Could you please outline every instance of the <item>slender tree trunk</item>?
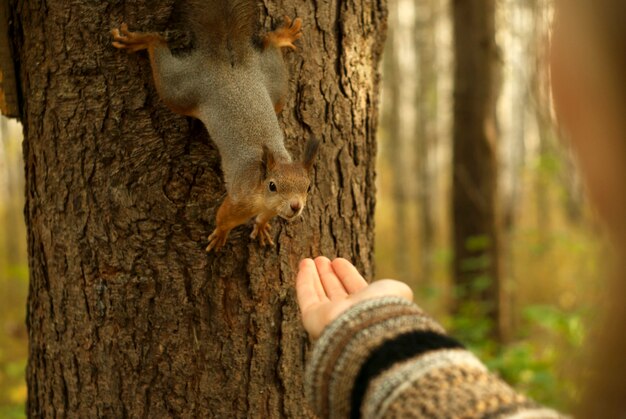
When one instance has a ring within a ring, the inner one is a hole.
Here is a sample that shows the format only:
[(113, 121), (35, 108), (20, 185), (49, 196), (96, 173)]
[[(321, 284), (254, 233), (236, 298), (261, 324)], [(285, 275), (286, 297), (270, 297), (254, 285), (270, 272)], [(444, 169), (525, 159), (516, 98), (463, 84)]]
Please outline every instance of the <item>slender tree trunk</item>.
[(408, 245), (409, 232), (407, 228), (407, 206), (408, 202), (407, 195), (407, 184), (410, 180), (406, 162), (404, 124), (407, 119), (402, 117), (405, 110), (405, 102), (402, 93), (405, 73), (401, 67), (400, 47), (401, 37), (401, 28), (399, 22), (400, 4), (398, 0), (391, 6), (390, 20), (391, 28), (387, 45), (385, 57), (386, 62), (385, 73), (387, 85), (387, 94), (386, 101), (388, 112), (386, 123), (389, 135), (388, 144), (389, 167), (392, 168), (393, 177), (394, 239), (394, 269), (398, 278), (409, 278), (410, 268)]
[(419, 221), (421, 242), (422, 280), (432, 284), (433, 260), (436, 232), (436, 223), (433, 211), (433, 201), (435, 197), (435, 186), (433, 166), (434, 152), (437, 142), (437, 134), (436, 125), (438, 101), (437, 86), (436, 50), (437, 46), (435, 40), (437, 2), (433, 0), (415, 0), (415, 24), (416, 66), (418, 77), (416, 97), (416, 106), (418, 114), (416, 129), (415, 147), (418, 176)]
[(30, 289), (28, 309), (30, 348), (27, 376), (29, 394), (27, 410), (30, 417), (254, 417), (262, 418), (311, 416), (301, 394), (307, 339), (300, 325), (293, 290), (296, 267), (301, 257), (321, 254), (351, 258), (369, 278), (372, 273), (375, 139), (379, 80), (377, 69), (385, 28), (385, 1), (373, 3), (264, 1), (261, 21), (266, 30), (286, 15), (303, 17), (305, 24), (298, 51), (287, 57), (292, 76), (289, 100), (281, 116), (288, 149), (299, 158), (309, 130), (322, 140), (312, 193), (302, 219), (290, 224), (275, 219), (272, 232), (278, 246), (264, 249), (248, 238), (250, 226), (236, 228), (223, 252), (207, 255), (204, 250), (224, 190), (217, 151), (200, 122), (175, 115), (161, 103), (154, 89), (147, 56), (122, 54), (110, 45), (109, 29), (124, 22), (137, 29), (162, 31), (171, 28), (174, 0), (105, 2), (81, 0), (71, 2), (49, 1), (43, 5), (21, 0), (11, 0), (13, 47), (23, 101), (21, 116), (24, 125)]
[(492, 322), (490, 335), (498, 340), (503, 332), (501, 325), (500, 242), (500, 228), (497, 207), (497, 169), (496, 152), (497, 132), (495, 120), (498, 77), (497, 52), (495, 42), (495, 0), (453, 0), (455, 57), (456, 61), (454, 83), (453, 208), (454, 253), (454, 274), (460, 302), (455, 306), (458, 312), (469, 306), (475, 314), (483, 315)]
[(539, 145), (538, 150), (540, 165), (539, 170), (535, 178), (535, 195), (537, 222), (537, 228), (545, 245), (550, 246), (549, 234), (552, 224), (551, 198), (549, 188), (550, 179), (554, 176), (559, 176), (554, 171), (552, 161), (560, 157), (557, 150), (553, 146), (555, 134), (551, 119), (550, 108), (549, 85), (548, 74), (545, 70), (548, 64), (546, 49), (547, 40), (549, 35), (542, 23), (545, 5), (539, 0), (534, 0), (527, 4), (533, 17), (533, 39), (531, 55), (535, 57), (534, 64), (535, 70), (531, 82), (531, 98), (534, 104), (533, 110), (537, 125)]
[(530, 8), (533, 1), (521, 3), (517, 2), (504, 2), (506, 28), (501, 29), (507, 36), (507, 48), (505, 61), (509, 62), (510, 72), (506, 85), (507, 94), (503, 94), (503, 99), (507, 104), (507, 114), (503, 119), (507, 120), (508, 135), (504, 136), (500, 143), (504, 150), (499, 154), (503, 157), (501, 179), (502, 188), (501, 195), (504, 242), (508, 245), (503, 247), (503, 277), (508, 281), (504, 296), (509, 317), (508, 329), (510, 335), (514, 335), (518, 328), (520, 310), (517, 309), (517, 294), (515, 290), (517, 286), (515, 253), (514, 244), (516, 229), (523, 208), (524, 184), (524, 172), (527, 154), (526, 139), (528, 135), (527, 126), (532, 120), (531, 88), (532, 70), (535, 63), (537, 51), (534, 47), (535, 28), (529, 23), (529, 18), (533, 18)]
[(505, 147), (506, 154), (502, 176), (506, 186), (506, 190), (502, 213), (504, 229), (507, 235), (513, 232), (517, 219), (517, 212), (520, 206), (519, 202), (522, 192), (523, 169), (525, 165), (526, 148), (525, 146), (529, 84), (528, 71), (532, 68), (533, 58), (532, 37), (524, 17), (527, 17), (526, 9), (530, 7), (528, 3), (510, 2), (506, 6), (508, 10), (509, 28), (513, 38), (510, 42), (510, 50), (509, 59), (511, 63), (511, 91), (509, 100), (510, 104), (509, 140)]
[[(18, 152), (19, 139), (17, 137), (17, 132), (9, 126), (8, 119), (0, 116), (0, 147), (4, 148), (4, 163), (6, 167), (2, 167), (3, 163), (0, 159), (0, 170), (4, 169), (4, 174), (0, 174), (6, 178), (0, 180), (6, 188), (6, 197), (0, 196), (0, 207), (4, 204), (4, 215), (4, 227), (1, 239), (4, 243), (5, 268), (11, 271), (24, 262), (23, 255), (24, 250), (22, 245), (24, 236), (23, 213), (23, 199), (16, 199), (22, 196), (24, 183), (20, 156)], [(0, 158), (2, 153), (0, 150)], [(0, 194), (4, 191), (0, 190)]]

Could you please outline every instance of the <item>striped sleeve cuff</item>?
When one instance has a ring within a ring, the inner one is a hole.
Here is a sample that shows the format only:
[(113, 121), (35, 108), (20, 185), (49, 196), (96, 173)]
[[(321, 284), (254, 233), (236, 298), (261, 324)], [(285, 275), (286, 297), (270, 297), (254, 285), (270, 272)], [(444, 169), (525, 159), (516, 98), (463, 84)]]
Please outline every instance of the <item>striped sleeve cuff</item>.
[[(413, 356), (416, 350), (425, 351), (441, 347), (460, 347), (460, 344), (445, 336), (443, 328), (428, 316), (416, 305), (398, 297), (385, 297), (364, 301), (352, 307), (332, 322), (324, 331), (316, 343), (306, 372), (307, 398), (320, 417), (358, 417), (360, 405), (367, 389), (367, 383), (397, 359)], [(391, 343), (387, 351), (375, 351), (388, 342), (392, 342), (399, 338), (401, 345)], [(373, 362), (367, 362), (369, 357), (375, 352), (377, 357)], [(367, 368), (362, 367), (367, 363)]]
[(502, 381), (489, 373), (480, 361), (453, 339), (445, 335), (443, 328), (428, 316), (416, 305), (398, 297), (386, 297), (363, 301), (344, 312), (325, 329), (314, 347), (306, 372), (306, 396), (320, 418), (342, 418), (427, 417), (556, 418), (560, 417), (556, 412), (541, 408), (530, 400), (518, 394)]

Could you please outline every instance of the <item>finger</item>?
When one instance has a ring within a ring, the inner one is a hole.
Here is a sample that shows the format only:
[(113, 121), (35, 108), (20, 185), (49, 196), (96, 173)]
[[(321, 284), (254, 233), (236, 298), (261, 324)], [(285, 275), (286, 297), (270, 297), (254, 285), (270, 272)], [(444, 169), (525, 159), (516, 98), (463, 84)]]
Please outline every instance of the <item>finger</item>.
[[(320, 302), (321, 302), (320, 291), (317, 290), (315, 284), (320, 282), (317, 270), (313, 260), (309, 259), (303, 259), (300, 263), (296, 281), (296, 289), (298, 304), (302, 313), (309, 307)], [(318, 287), (321, 288), (321, 283)], [(321, 292), (323, 295), (323, 288)]]
[(337, 258), (333, 260), (332, 265), (334, 271), (342, 283), (346, 291), (350, 294), (357, 292), (367, 286), (368, 284), (355, 267), (347, 260), (343, 258)]
[(315, 259), (315, 263), (324, 289), (326, 294), (331, 301), (334, 300), (345, 298), (348, 294), (333, 269), (330, 260), (325, 257), (321, 256)]
[(307, 259), (312, 262), (312, 269), (314, 269), (314, 276), (313, 285), (318, 296), (321, 302), (322, 301), (328, 301), (328, 297), (323, 287), (319, 273), (317, 269), (317, 267), (312, 259)]

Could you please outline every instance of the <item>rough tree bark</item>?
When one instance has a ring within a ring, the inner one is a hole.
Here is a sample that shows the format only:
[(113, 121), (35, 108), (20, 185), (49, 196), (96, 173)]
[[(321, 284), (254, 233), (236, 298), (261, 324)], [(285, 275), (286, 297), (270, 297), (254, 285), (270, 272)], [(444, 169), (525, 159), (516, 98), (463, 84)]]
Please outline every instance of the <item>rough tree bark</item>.
[(8, 2), (0, 2), (0, 113), (8, 117), (18, 117), (20, 112), (19, 107), (19, 101), (17, 89), (17, 83), (14, 65), (11, 55), (10, 39), (9, 32), (9, 18), (10, 11)]
[(499, 244), (499, 223), (497, 207), (497, 175), (496, 148), (497, 134), (495, 121), (498, 78), (498, 61), (495, 40), (495, 0), (453, 0), (455, 66), (454, 85), (453, 185), (454, 277), (461, 301), (456, 307), (457, 311), (468, 303), (493, 322), (491, 335), (498, 339), (503, 332), (501, 321), (501, 296)]
[(298, 259), (317, 254), (350, 257), (369, 278), (372, 273), (375, 138), (379, 82), (377, 68), (385, 30), (386, 2), (354, 2), (264, 1), (259, 19), (266, 30), (286, 15), (303, 17), (306, 27), (298, 51), (287, 58), (292, 74), (289, 101), (281, 117), (288, 149), (300, 158), (309, 130), (322, 140), (312, 193), (303, 218), (291, 224), (273, 221), (276, 248), (263, 249), (249, 239), (250, 225), (236, 229), (223, 252), (207, 255), (204, 250), (217, 208), (224, 194), (218, 154), (200, 122), (173, 114), (160, 101), (154, 89), (146, 55), (125, 55), (110, 45), (109, 29), (124, 22), (137, 29), (163, 31), (171, 27), (174, 0), (101, 2), (88, 0), (35, 2), (10, 0), (13, 47), (23, 102), (20, 115), (24, 126), (29, 260), (31, 277), (28, 313), (30, 352), (27, 375), (29, 393), (27, 411), (31, 417), (309, 417), (302, 395), (302, 371), (306, 356), (306, 337), (299, 323), (293, 288)]

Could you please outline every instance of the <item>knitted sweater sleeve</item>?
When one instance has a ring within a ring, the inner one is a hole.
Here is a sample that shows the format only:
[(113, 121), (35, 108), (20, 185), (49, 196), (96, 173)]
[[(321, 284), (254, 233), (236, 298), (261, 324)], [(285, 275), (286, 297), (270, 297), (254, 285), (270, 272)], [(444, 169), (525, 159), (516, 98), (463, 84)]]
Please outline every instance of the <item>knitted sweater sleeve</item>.
[(458, 342), (447, 336), (441, 326), (422, 312), (416, 305), (396, 297), (384, 297), (361, 302), (343, 313), (326, 328), (314, 346), (306, 373), (306, 393), (310, 403), (320, 418), (509, 418), (522, 419), (563, 417), (554, 411), (543, 408), (527, 398), (517, 393), (502, 381), (487, 371), (483, 364)]

